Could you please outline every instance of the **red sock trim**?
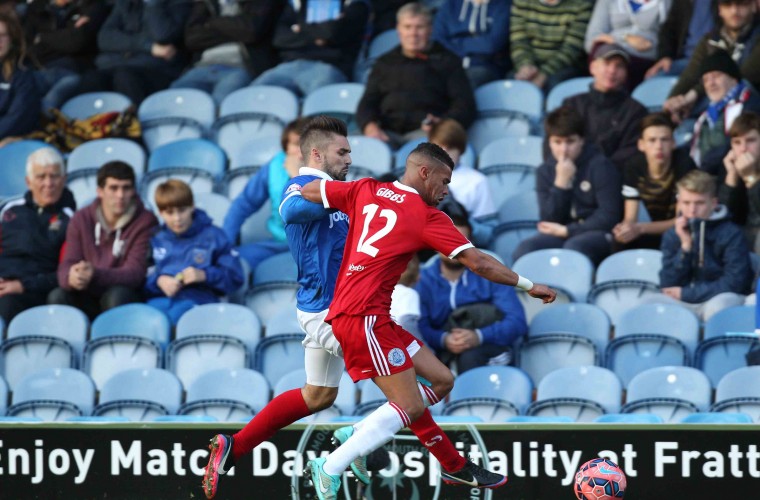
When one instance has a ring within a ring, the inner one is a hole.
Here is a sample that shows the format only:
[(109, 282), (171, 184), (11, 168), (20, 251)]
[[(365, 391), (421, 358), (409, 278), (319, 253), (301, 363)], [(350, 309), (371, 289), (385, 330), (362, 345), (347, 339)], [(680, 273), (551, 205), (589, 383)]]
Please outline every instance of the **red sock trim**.
[(233, 456), (236, 461), (242, 456), (250, 452), (262, 442), (274, 435), (276, 431), (302, 418), (312, 414), (305, 402), (300, 388), (282, 393), (271, 401), (241, 430), (233, 436)]
[(459, 453), (453, 444), (440, 427), (435, 423), (429, 410), (425, 409), (424, 413), (408, 427), (417, 436), (419, 440), (438, 460), (445, 471), (450, 472), (455, 472), (463, 468), (466, 464), (466, 460)]

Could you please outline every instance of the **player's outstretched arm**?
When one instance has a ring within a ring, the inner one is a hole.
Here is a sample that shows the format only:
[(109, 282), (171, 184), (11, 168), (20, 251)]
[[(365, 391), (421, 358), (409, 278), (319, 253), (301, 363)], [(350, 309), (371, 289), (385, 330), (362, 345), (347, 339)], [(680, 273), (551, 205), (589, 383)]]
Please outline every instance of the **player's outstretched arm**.
[(475, 248), (469, 248), (457, 254), (456, 259), (473, 272), (493, 282), (509, 286), (515, 286), (524, 289), (532, 297), (541, 299), (545, 303), (550, 303), (554, 301), (556, 297), (556, 291), (545, 285), (534, 283), (520, 276), (491, 256)]

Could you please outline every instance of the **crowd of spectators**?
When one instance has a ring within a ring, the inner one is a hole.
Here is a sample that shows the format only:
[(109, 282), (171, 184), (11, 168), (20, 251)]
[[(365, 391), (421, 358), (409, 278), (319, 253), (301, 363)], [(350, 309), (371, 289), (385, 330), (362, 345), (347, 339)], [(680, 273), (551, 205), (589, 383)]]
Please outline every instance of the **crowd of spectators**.
[[(182, 0), (34, 0), (0, 12), (0, 142), (33, 132), (46, 112), (83, 92), (111, 90), (124, 94), (136, 105), (153, 93), (166, 88), (197, 88), (210, 94), (219, 105), (229, 93), (252, 84), (286, 87), (300, 98), (327, 84), (349, 82), (374, 35), (395, 28), (400, 44), (373, 61), (355, 117), (359, 132), (397, 149), (412, 140), (426, 139), (443, 147), (455, 161), (450, 192), (457, 203), (447, 206), (460, 230), (487, 248), (499, 209), (491, 199), (487, 176), (465, 161), (469, 128), (478, 117), (474, 90), (494, 80), (515, 79), (533, 83), (545, 94), (569, 78), (591, 75), (589, 90), (567, 98), (544, 118), (544, 162), (537, 168), (538, 234), (519, 243), (513, 259), (544, 247), (579, 250), (596, 265), (616, 250), (654, 247), (663, 250), (662, 296), (688, 304), (705, 319), (722, 308), (742, 301), (751, 290), (750, 252), (760, 253), (760, 95), (760, 20), (757, 0), (445, 0), (441, 2), (233, 0), (190, 2)], [(95, 202), (77, 210), (66, 183), (65, 161), (53, 148), (42, 149), (29, 156), (26, 173), (28, 193), (2, 208), (0, 251), (0, 314), (6, 322), (21, 310), (44, 303), (71, 304), (91, 316), (124, 303), (147, 300), (175, 320), (193, 305), (214, 301), (236, 290), (244, 281), (237, 254), (252, 268), (267, 257), (288, 250), (277, 209), (284, 185), (302, 165), (298, 133), (304, 122), (300, 118), (284, 127), (281, 152), (248, 181), (218, 229), (195, 203), (187, 185), (163, 184), (154, 200), (139, 200), (133, 168), (123, 162), (109, 162), (99, 169)], [(440, 256), (440, 262), (419, 271), (419, 307), (404, 315), (419, 321), (418, 333), (446, 361), (458, 360), (460, 372), (478, 364), (508, 361), (508, 346), (527, 331), (524, 313), (513, 292), (502, 297)], [(660, 112), (654, 114), (630, 95), (642, 80), (662, 75), (678, 78)], [(273, 208), (267, 224), (272, 239), (238, 246), (242, 224), (268, 201)], [(490, 303), (492, 324), (453, 325), (450, 321), (460, 304)], [(691, 122), (692, 140), (677, 148), (675, 129)], [(415, 286), (416, 268), (398, 288), (406, 297)], [(175, 255), (168, 249), (190, 244), (193, 252)], [(187, 243), (201, 233), (207, 248)], [(142, 203), (156, 205), (163, 225)]]

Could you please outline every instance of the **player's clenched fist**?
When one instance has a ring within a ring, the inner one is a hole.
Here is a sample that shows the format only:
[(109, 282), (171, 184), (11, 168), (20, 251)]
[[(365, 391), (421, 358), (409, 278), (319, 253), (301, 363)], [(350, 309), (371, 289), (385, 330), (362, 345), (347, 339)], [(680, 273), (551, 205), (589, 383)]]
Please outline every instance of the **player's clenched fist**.
[(542, 299), (543, 303), (549, 303), (553, 302), (556, 298), (556, 291), (545, 285), (539, 284), (534, 283), (533, 287), (527, 292), (531, 297)]

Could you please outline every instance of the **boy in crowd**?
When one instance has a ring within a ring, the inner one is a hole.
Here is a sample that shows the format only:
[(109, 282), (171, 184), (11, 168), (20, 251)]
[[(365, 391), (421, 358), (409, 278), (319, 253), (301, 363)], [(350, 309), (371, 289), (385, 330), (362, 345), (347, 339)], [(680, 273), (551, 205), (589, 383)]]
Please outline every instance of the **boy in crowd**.
[[(640, 152), (631, 158), (623, 172), (624, 218), (612, 229), (615, 241), (626, 248), (659, 248), (662, 234), (673, 225), (675, 216), (676, 195), (676, 182), (695, 166), (687, 151), (683, 148), (676, 149), (673, 135), (674, 125), (666, 113), (654, 113), (645, 117), (641, 122), (641, 135), (638, 141), (638, 148)], [(641, 221), (639, 212), (642, 204), (649, 216), (650, 221)]]
[(146, 291), (149, 297), (148, 304), (166, 313), (175, 326), (182, 314), (196, 305), (218, 302), (220, 297), (238, 289), (243, 284), (243, 273), (239, 259), (223, 230), (212, 224), (210, 217), (202, 210), (195, 208), (192, 191), (188, 185), (181, 180), (171, 179), (156, 187), (155, 202), (164, 224), (151, 241), (155, 266), (147, 278)]

